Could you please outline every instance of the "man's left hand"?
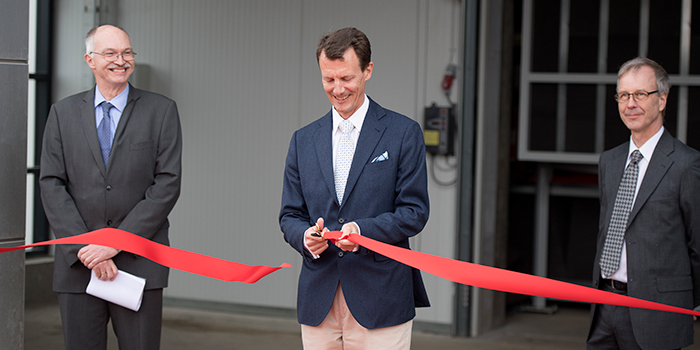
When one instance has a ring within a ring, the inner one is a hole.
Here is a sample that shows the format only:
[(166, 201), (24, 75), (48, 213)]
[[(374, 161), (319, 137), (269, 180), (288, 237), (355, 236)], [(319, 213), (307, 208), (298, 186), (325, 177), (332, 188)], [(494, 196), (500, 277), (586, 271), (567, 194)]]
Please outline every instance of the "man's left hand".
[(100, 263), (113, 257), (117, 255), (120, 252), (116, 249), (109, 247), (97, 245), (87, 245), (79, 250), (78, 255), (77, 255), (80, 260), (88, 269), (92, 269)]
[[(351, 251), (355, 252), (359, 249), (358, 245), (346, 239), (341, 239), (336, 241), (335, 245), (342, 250), (347, 251)], [(350, 222), (343, 225), (341, 229), (342, 234), (341, 238), (346, 237), (351, 234), (359, 234), (359, 228), (354, 222)]]

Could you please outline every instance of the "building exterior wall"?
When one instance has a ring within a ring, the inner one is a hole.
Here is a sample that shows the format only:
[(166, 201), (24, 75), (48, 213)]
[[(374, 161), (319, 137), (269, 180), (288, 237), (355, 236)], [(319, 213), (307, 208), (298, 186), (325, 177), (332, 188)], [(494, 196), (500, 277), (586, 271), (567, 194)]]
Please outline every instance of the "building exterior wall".
[[(28, 46), (29, 11), (27, 2), (22, 0), (8, 0), (3, 5), (4, 10), (0, 14), (0, 30), (3, 34), (0, 38), (0, 101), (0, 121), (3, 125), (0, 129), (0, 199), (0, 248), (24, 244), (26, 172), (27, 162), (26, 158), (27, 130)], [(0, 343), (4, 347), (15, 349), (23, 349), (24, 335), (24, 252), (18, 251), (0, 255), (0, 308)]]
[[(243, 263), (273, 265), (289, 262), (294, 266), (277, 272), (252, 285), (227, 283), (173, 270), (165, 296), (172, 299), (294, 309), (296, 304), (296, 285), (302, 258), (284, 242), (277, 220), (280, 203), (285, 156), (292, 133), (328, 112), (330, 105), (322, 89), (315, 53), (317, 41), (327, 31), (353, 25), (366, 33), (372, 44), (375, 68), (366, 93), (382, 105), (423, 123), (423, 108), (433, 103), (448, 105), (439, 85), (446, 65), (457, 62), (459, 31), (459, 0), (398, 0), (380, 1), (364, 0), (352, 2), (319, 0), (257, 0), (235, 1), (121, 0), (108, 2), (110, 14), (106, 17), (129, 32), (137, 56), (134, 85), (161, 93), (177, 101), (183, 128), (183, 172), (182, 195), (171, 216), (171, 244), (176, 247)], [(90, 71), (83, 61), (82, 38), (95, 21), (88, 4), (64, 0), (56, 3), (56, 65), (66, 68), (55, 76), (54, 96), (56, 100), (91, 87)], [(431, 215), (426, 229), (411, 242), (414, 249), (446, 257), (454, 257), (457, 204), (457, 185), (441, 186), (430, 180)], [(447, 325), (452, 322), (454, 283), (424, 274), (433, 307), (419, 310), (416, 321)], [(457, 177), (456, 170), (437, 170), (437, 175), (444, 181)], [(456, 163), (454, 159), (437, 159), (443, 163)], [(452, 98), (455, 102), (459, 91), (453, 91)]]

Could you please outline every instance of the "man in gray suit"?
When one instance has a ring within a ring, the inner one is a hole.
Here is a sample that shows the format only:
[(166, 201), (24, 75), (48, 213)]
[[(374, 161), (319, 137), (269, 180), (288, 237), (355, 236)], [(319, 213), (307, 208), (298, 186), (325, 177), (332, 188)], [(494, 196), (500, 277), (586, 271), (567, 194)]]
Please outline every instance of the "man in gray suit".
[[(134, 88), (127, 82), (135, 67), (133, 51), (128, 34), (120, 28), (107, 25), (91, 29), (87, 36), (85, 59), (97, 82), (93, 89), (65, 98), (52, 106), (45, 129), (41, 159), (40, 181), (42, 201), (55, 237), (67, 237), (106, 227), (118, 228), (168, 246), (168, 216), (180, 194), (181, 172), (181, 131), (179, 117), (175, 102), (163, 96)], [(158, 349), (160, 345), (163, 288), (167, 286), (169, 269), (144, 258), (108, 247), (93, 245), (58, 245), (56, 249), (53, 288), (57, 293), (61, 312), (66, 349), (107, 349), (107, 323), (111, 319), (121, 349)], [(145, 278), (146, 284), (140, 311), (135, 312), (86, 294), (86, 287), (93, 273), (103, 281), (113, 280), (120, 270)]]
[[(638, 298), (690, 309), (700, 304), (700, 153), (671, 136), (663, 126), (664, 114), (670, 88), (669, 76), (658, 63), (646, 58), (636, 58), (623, 64), (618, 73), (616, 98), (621, 119), (631, 132), (630, 141), (601, 154), (599, 165), (600, 220), (593, 283), (597, 288)], [(588, 337), (588, 349), (678, 349), (693, 344), (693, 317), (689, 315), (597, 304), (593, 304), (591, 315), (591, 326)]]

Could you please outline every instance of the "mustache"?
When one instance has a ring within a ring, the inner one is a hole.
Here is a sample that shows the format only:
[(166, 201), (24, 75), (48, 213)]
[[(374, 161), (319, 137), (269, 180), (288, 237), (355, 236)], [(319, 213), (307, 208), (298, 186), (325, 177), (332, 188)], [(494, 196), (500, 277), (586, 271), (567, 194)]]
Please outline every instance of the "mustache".
[(120, 68), (130, 68), (132, 67), (130, 63), (126, 62), (124, 64), (120, 66), (121, 65), (114, 64), (114, 63), (107, 66), (107, 69)]

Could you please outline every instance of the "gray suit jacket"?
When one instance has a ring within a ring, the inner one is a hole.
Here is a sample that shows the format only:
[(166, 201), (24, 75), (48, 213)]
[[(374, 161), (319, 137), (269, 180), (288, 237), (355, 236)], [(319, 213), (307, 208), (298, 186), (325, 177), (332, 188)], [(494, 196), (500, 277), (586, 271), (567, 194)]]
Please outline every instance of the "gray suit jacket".
[[(690, 309), (700, 304), (700, 152), (687, 146), (664, 131), (656, 147), (644, 177), (628, 220), (628, 225), (625, 235), (627, 252), (628, 296)], [(693, 343), (693, 316), (632, 308), (630, 312), (634, 335), (639, 345), (645, 349), (668, 349), (685, 347)], [(600, 281), (600, 270), (599, 263), (616, 195), (625, 167), (629, 146), (629, 142), (601, 154), (599, 165), (600, 218), (593, 280), (594, 286), (598, 288)], [(595, 304), (591, 311), (595, 313)]]
[[(118, 228), (147, 238), (159, 243), (168, 245), (168, 215), (179, 197), (181, 178), (181, 127), (175, 102), (161, 95), (137, 89), (130, 85), (128, 100), (116, 130), (108, 166), (105, 170), (97, 136), (94, 112), (94, 89), (68, 97), (53, 105), (50, 111), (44, 133), (40, 176), (41, 196), (47, 217), (56, 237), (67, 237), (106, 227)], [(58, 292), (84, 293), (90, 278), (90, 271), (77, 259), (78, 245), (57, 245), (56, 250), (53, 289)], [(144, 258), (122, 251), (113, 258), (118, 268), (146, 279), (146, 289), (165, 288), (167, 284), (169, 269)]]

